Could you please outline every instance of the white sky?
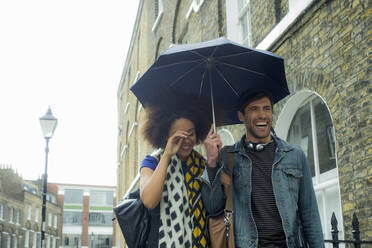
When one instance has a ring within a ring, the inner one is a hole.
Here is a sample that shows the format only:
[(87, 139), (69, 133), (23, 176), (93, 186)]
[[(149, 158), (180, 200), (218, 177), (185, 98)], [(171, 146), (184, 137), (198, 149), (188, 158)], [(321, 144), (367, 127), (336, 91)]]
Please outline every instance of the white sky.
[(26, 179), (35, 180), (44, 173), (45, 157), (45, 143), (38, 119), (45, 114), (49, 105), (59, 122), (49, 145), (48, 182), (103, 185), (116, 185), (117, 104), (116, 95), (130, 40), (138, 6), (138, 0), (1, 0), (0, 5), (0, 164), (10, 164)]

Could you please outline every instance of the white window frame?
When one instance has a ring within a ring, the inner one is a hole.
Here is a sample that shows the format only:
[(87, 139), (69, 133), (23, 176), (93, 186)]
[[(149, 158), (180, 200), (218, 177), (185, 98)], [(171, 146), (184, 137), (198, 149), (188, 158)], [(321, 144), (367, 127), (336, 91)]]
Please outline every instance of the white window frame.
[(133, 85), (136, 83), (140, 75), (140, 71), (137, 71), (137, 72), (133, 81), (132, 84)]
[[(327, 108), (333, 124), (334, 123), (328, 106), (325, 101), (320, 95), (313, 91), (305, 90), (296, 93), (296, 94), (290, 97), (283, 107), (278, 117), (275, 129), (278, 137), (285, 139), (287, 138), (289, 129), (293, 119), (298, 109), (299, 109), (306, 104), (310, 104), (310, 110), (312, 133), (313, 144), (317, 144), (316, 128), (314, 108), (312, 102), (318, 96)], [(336, 168), (321, 174), (320, 175), (317, 145), (313, 145), (313, 151), (315, 175), (313, 178), (314, 189), (317, 197), (321, 202), (321, 208), (323, 211), (319, 213), (326, 219), (322, 220), (322, 227), (325, 235), (324, 239), (332, 239), (329, 233), (330, 227), (330, 216), (327, 216), (326, 209), (326, 191), (333, 188), (337, 187), (338, 193), (338, 197), (341, 201), (341, 197), (339, 184), (337, 156), (336, 157)], [(335, 213), (339, 223), (343, 223), (341, 203), (339, 205), (338, 213)], [(339, 232), (341, 239), (344, 239), (343, 227), (341, 224)]]
[(13, 248), (18, 248), (18, 239), (16, 235), (13, 235)]
[(152, 28), (152, 32), (156, 32), (157, 29), (162, 18), (163, 14), (163, 2), (162, 0), (158, 0), (158, 15), (156, 19)]
[(32, 208), (31, 204), (28, 204), (27, 213), (27, 220), (31, 220), (32, 218)]
[(130, 106), (130, 102), (127, 102), (124, 112), (124, 114), (127, 114)]
[(32, 248), (36, 248), (37, 246), (37, 232), (34, 232), (33, 235), (33, 244)]
[(205, 0), (199, 0), (199, 4), (197, 0), (193, 0), (188, 10), (186, 15), (186, 19), (190, 19), (189, 18), (192, 12), (197, 13), (199, 12), (201, 6), (203, 5), (204, 1)]
[(15, 208), (11, 207), (9, 209), (9, 223), (13, 223), (14, 219), (14, 209)]
[(20, 224), (20, 220), (21, 210), (17, 209), (15, 210), (16, 212), (16, 214), (15, 219), (16, 217), (15, 222), (18, 226)]
[(52, 213), (48, 213), (48, 226), (51, 227), (52, 225), (53, 218)]
[(24, 247), (27, 248), (29, 247), (29, 242), (30, 232), (31, 231), (27, 230), (25, 232)]
[(58, 220), (58, 216), (56, 215), (54, 215), (54, 219), (53, 226), (55, 228), (57, 228)]
[(52, 248), (56, 248), (57, 238), (53, 237), (52, 240)]
[[(281, 20), (263, 39), (255, 48), (266, 50), (270, 48), (289, 28), (291, 26), (296, 22), (298, 17), (311, 5), (314, 0), (289, 0), (288, 7), (288, 12)], [(241, 13), (238, 8), (237, 0), (230, 0), (226, 1), (227, 33), (227, 37), (232, 40), (241, 43), (243, 43), (241, 32), (239, 25), (239, 13)]]
[(0, 220), (4, 220), (4, 207), (1, 203), (0, 206)]
[(7, 243), (6, 247), (9, 248), (11, 247), (11, 237), (8, 233), (7, 239)]
[(217, 134), (221, 137), (221, 141), (223, 146), (229, 145), (233, 145), (235, 142), (235, 140), (232, 134), (228, 129), (224, 128), (217, 130)]
[(46, 243), (46, 248), (50, 248), (51, 241), (50, 238), (51, 238), (50, 235), (46, 235), (47, 242)]
[(132, 134), (134, 129), (135, 128), (139, 125), (137, 124), (139, 123), (135, 122), (133, 123), (128, 135), (128, 139)]
[(39, 208), (36, 207), (35, 209), (35, 213), (34, 220), (35, 222), (39, 222)]

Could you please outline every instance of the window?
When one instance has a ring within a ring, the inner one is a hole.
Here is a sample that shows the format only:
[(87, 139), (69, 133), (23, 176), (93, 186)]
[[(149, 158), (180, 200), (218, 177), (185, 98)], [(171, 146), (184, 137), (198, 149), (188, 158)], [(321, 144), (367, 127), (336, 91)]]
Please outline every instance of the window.
[(4, 218), (4, 208), (2, 204), (0, 204), (0, 220), (3, 220)]
[(48, 216), (48, 226), (52, 226), (52, 222), (53, 218), (51, 213), (49, 213)]
[(77, 248), (79, 245), (79, 239), (80, 241), (79, 237), (74, 237), (74, 244)]
[(80, 212), (69, 212), (65, 211), (64, 213), (63, 220), (64, 225), (81, 225), (82, 223), (82, 213)]
[(64, 239), (64, 244), (65, 246), (69, 246), (69, 239), (70, 238), (66, 237)]
[(161, 19), (163, 15), (163, 5), (162, 0), (155, 0), (154, 3), (154, 12), (155, 20), (154, 24), (152, 28), (152, 32), (155, 32)]
[(8, 234), (7, 238), (6, 247), (9, 248), (11, 247), (11, 236)]
[(57, 239), (56, 238), (52, 238), (52, 248), (56, 248), (57, 246)]
[(90, 203), (88, 203), (92, 206), (113, 206), (113, 191), (97, 191), (94, 190), (90, 191)]
[(51, 202), (52, 203), (57, 204), (57, 199), (55, 195), (48, 193), (46, 197), (47, 201)]
[(308, 158), (312, 174), (319, 183), (328, 179), (328, 177), (323, 177), (322, 174), (330, 171), (336, 168), (334, 138), (333, 124), (327, 108), (320, 98), (315, 98), (302, 106), (297, 112), (290, 127), (288, 137), (288, 141), (299, 145), (304, 151)]
[(82, 205), (83, 197), (83, 190), (73, 189), (66, 189), (65, 191), (64, 200), (64, 204), (77, 204)]
[[(319, 210), (325, 239), (331, 239), (331, 218), (333, 211), (339, 223), (342, 223), (341, 201), (338, 177), (338, 171), (336, 159), (335, 142), (335, 132), (330, 113), (326, 104), (315, 92), (305, 91), (296, 93), (288, 100), (280, 114), (277, 121), (276, 128), (278, 136), (286, 137), (289, 142), (296, 144), (301, 147), (308, 159), (309, 165), (311, 172)], [(343, 239), (343, 226), (339, 224), (340, 239)]]
[(16, 210), (16, 224), (20, 224), (20, 220), (21, 210), (17, 209), (19, 210)]
[(223, 146), (229, 145), (233, 145), (235, 142), (235, 141), (231, 132), (227, 129), (224, 128), (217, 131), (218, 136), (219, 135)]
[(113, 214), (111, 213), (106, 213), (92, 212), (94, 213), (89, 213), (89, 225), (92, 226), (112, 226), (112, 222)]
[(37, 222), (38, 222), (39, 214), (39, 208), (35, 208), (35, 216), (34, 221)]
[(159, 0), (155, 0), (154, 7), (155, 21), (159, 13)]
[(54, 215), (54, 219), (53, 226), (55, 228), (57, 228), (58, 222), (58, 216), (56, 215)]
[(25, 234), (24, 247), (29, 247), (29, 238), (30, 232), (31, 231), (27, 230), (26, 229)]
[(51, 238), (48, 234), (46, 237), (46, 248), (50, 248), (51, 240)]
[(18, 240), (17, 236), (13, 236), (13, 248), (17, 248), (18, 246)]
[(23, 187), (24, 190), (30, 193), (37, 195), (37, 189), (34, 187), (30, 185), (24, 184)]
[(14, 217), (13, 218), (14, 212), (14, 211), (13, 207), (9, 207), (9, 222), (12, 223), (13, 223)]
[(31, 247), (36, 248), (37, 246), (37, 234), (35, 231), (33, 234), (33, 246)]
[(29, 203), (27, 210), (27, 220), (31, 220), (31, 217), (32, 207)]
[(250, 0), (238, 0), (238, 8), (239, 12), (238, 16), (238, 20), (241, 32), (241, 39), (243, 44), (250, 47), (252, 45), (251, 36), (251, 31), (250, 14), (250, 10), (249, 3), (250, 5)]

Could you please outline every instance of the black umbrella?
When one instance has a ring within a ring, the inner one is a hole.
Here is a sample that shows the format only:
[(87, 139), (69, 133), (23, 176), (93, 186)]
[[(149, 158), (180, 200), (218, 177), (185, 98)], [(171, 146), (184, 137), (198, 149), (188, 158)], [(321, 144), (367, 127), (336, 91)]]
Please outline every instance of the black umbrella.
[[(239, 98), (245, 91), (261, 89), (272, 93), (274, 104), (289, 94), (285, 74), (283, 58), (279, 56), (267, 51), (249, 48), (229, 40), (223, 37), (217, 39), (195, 44), (175, 45), (164, 51), (154, 63), (136, 83), (130, 88), (145, 108), (150, 105), (162, 100), (158, 96), (157, 91), (165, 88), (177, 93), (196, 96), (211, 99), (213, 118), (213, 122), (218, 125), (228, 125), (241, 123), (238, 119), (236, 114)], [(214, 110), (214, 103), (218, 104), (226, 114), (226, 118), (215, 123)]]

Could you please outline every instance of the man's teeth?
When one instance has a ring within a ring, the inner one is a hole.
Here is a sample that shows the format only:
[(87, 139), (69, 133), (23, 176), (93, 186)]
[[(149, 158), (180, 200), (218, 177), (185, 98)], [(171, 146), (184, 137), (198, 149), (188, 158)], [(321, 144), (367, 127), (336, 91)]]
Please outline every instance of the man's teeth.
[(268, 124), (265, 122), (261, 122), (256, 124), (258, 126), (266, 126)]

